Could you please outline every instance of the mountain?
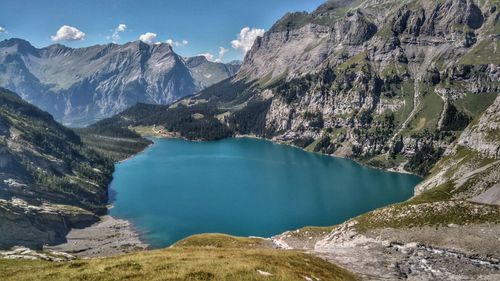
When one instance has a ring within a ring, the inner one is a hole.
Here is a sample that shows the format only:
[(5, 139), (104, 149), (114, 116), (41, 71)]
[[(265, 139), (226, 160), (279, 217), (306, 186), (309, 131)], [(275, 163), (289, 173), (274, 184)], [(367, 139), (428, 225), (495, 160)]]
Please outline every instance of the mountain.
[[(238, 135), (253, 135), (323, 153), (348, 157), (371, 166), (420, 174), (424, 179), (410, 200), (375, 210), (333, 227), (308, 227), (271, 238), (274, 247), (298, 250), (273, 252), (274, 258), (285, 253), (295, 254), (304, 251), (341, 265), (359, 277), (371, 280), (498, 280), (500, 219), (499, 192), (500, 57), (497, 53), (500, 26), (499, 1), (445, 0), (339, 0), (327, 2), (312, 13), (290, 13), (277, 22), (263, 37), (256, 40), (237, 75), (209, 87), (194, 96), (184, 98), (169, 106), (140, 103), (116, 115), (78, 131), (86, 145), (121, 158), (135, 150), (122, 151), (114, 142), (137, 138), (136, 132), (184, 137), (189, 139), (212, 140)], [(189, 261), (202, 261), (206, 250), (218, 255), (217, 249), (225, 249), (220, 257), (257, 254), (251, 247), (260, 247), (259, 242), (236, 238), (203, 235), (179, 242), (170, 250), (124, 256), (121, 264), (112, 258), (101, 260), (116, 274), (126, 274), (126, 270), (143, 269), (148, 273), (171, 267), (151, 263), (167, 255), (189, 250), (196, 253)], [(69, 272), (85, 277), (102, 277), (102, 272), (92, 271), (94, 260), (56, 267), (43, 263), (36, 263), (48, 274)], [(207, 273), (195, 266), (180, 279), (234, 279), (234, 275), (222, 275), (220, 267), (208, 266)], [(285, 259), (288, 269), (298, 270), (307, 257), (297, 260)], [(310, 268), (283, 279), (312, 279)], [(233, 268), (222, 271), (255, 274), (257, 267), (251, 266), (251, 273)], [(17, 265), (7, 264), (10, 272), (19, 272)], [(241, 259), (232, 258), (228, 265), (240, 264)], [(259, 256), (275, 265), (279, 264), (275, 259)], [(140, 279), (131, 271), (126, 277)], [(33, 274), (24, 270), (19, 275)]]
[(184, 98), (169, 106), (137, 105), (115, 116), (92, 125), (87, 130), (132, 129), (142, 133), (161, 127), (170, 135), (199, 140), (213, 140), (239, 135), (251, 135), (301, 147), (307, 150), (350, 158), (370, 166), (421, 175), (424, 179), (416, 188), (414, 197), (407, 201), (370, 212), (334, 227), (324, 228), (308, 227), (273, 237), (276, 246), (287, 249), (306, 250), (342, 266), (367, 280), (397, 280), (402, 278), (421, 280), (496, 280), (498, 275), (500, 204), (499, 191), (500, 57), (497, 52), (500, 26), (499, 1), (445, 0), (441, 1), (415, 0), (400, 1), (345, 0), (329, 1), (311, 13), (288, 13), (253, 44), (236, 76), (206, 88), (197, 95)]
[(493, 101), (500, 90), (498, 76), (500, 60), (496, 53), (499, 19), (495, 1), (455, 1), (383, 1), (329, 1), (310, 14), (288, 14), (253, 45), (235, 81), (257, 82), (261, 100), (272, 100), (262, 128), (270, 138), (307, 147), (313, 150), (354, 158), (374, 166), (401, 168), (426, 176), (432, 164), (473, 118), (482, 113)]
[(367, 279), (377, 278), (387, 280), (409, 279), (424, 280), (496, 280), (498, 276), (498, 258), (500, 254), (500, 242), (496, 237), (500, 230), (500, 137), (499, 133), (500, 119), (500, 95), (489, 108), (469, 125), (452, 145), (447, 148), (442, 157), (431, 170), (429, 175), (416, 187), (415, 196), (408, 201), (381, 208), (352, 219), (327, 231), (320, 229), (313, 231), (309, 230), (311, 236), (316, 233), (314, 240), (296, 242), (296, 235), (284, 234), (274, 238), (282, 245), (288, 245), (292, 248), (307, 249)]
[(235, 75), (241, 66), (241, 62), (237, 61), (232, 61), (226, 64), (218, 62), (212, 62), (207, 60), (205, 56), (194, 56), (196, 57), (186, 58), (185, 62), (187, 67), (189, 68), (191, 72), (193, 77), (197, 82), (200, 89), (203, 89), (214, 84), (226, 79)]
[(123, 45), (110, 44), (74, 49), (58, 44), (39, 49), (35, 48), (28, 42), (21, 39), (10, 39), (0, 42), (0, 85), (20, 94), (26, 100), (53, 114), (56, 119), (71, 126), (79, 126), (91, 123), (119, 112), (139, 102), (159, 104), (169, 104), (182, 97), (191, 95), (207, 86), (232, 76), (237, 70), (237, 66), (208, 62), (196, 64), (177, 55), (168, 44), (147, 44), (140, 41), (131, 42)]
[(0, 238), (0, 249), (18, 245), (40, 248), (44, 245), (64, 242), (66, 235), (72, 227), (85, 227), (99, 220), (98, 215), (105, 214), (108, 197), (107, 186), (110, 181), (113, 170), (113, 163), (85, 146), (75, 132), (57, 123), (51, 115), (29, 104), (10, 91), (0, 88)]
[[(406, 170), (424, 176), (469, 123), (491, 105), (499, 92), (500, 57), (496, 53), (498, 42), (499, 15), (495, 1), (383, 1), (328, 1), (312, 13), (289, 13), (261, 37), (257, 39), (236, 76), (205, 89), (197, 95), (183, 99), (170, 107), (170, 111), (186, 111), (187, 115), (198, 112), (206, 118), (187, 118), (175, 122), (162, 120), (167, 129), (176, 130), (196, 123), (217, 121), (231, 130), (220, 137), (236, 134), (251, 134), (302, 147), (313, 151), (353, 158), (369, 165), (387, 169)], [(196, 135), (191, 134), (188, 138), (204, 138), (202, 131)], [(145, 124), (153, 125), (158, 119), (148, 122), (142, 118)]]

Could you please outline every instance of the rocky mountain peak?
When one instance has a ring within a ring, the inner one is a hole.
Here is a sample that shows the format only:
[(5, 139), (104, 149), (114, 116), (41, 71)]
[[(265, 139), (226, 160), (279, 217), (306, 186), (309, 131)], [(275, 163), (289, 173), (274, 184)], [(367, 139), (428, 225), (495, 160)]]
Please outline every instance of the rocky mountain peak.
[(60, 44), (54, 44), (40, 50), (41, 51), (39, 52), (48, 57), (57, 56), (63, 55), (69, 52), (73, 51), (73, 49), (64, 45)]
[(175, 53), (170, 45), (165, 43), (155, 44), (148, 44), (138, 40), (121, 45), (114, 44), (98, 45), (81, 48), (71, 48), (58, 43), (38, 50), (28, 42), (21, 39), (10, 39), (0, 42), (0, 60), (4, 66), (0, 68), (0, 86), (16, 91), (24, 98), (53, 114), (57, 119), (73, 126), (85, 125), (120, 112), (138, 102), (168, 104), (182, 97), (193, 94), (207, 86), (233, 76), (239, 67), (229, 66), (205, 61), (202, 68), (199, 64), (195, 66), (196, 70), (186, 64), (185, 60)]
[(26, 55), (36, 53), (36, 49), (35, 47), (31, 45), (31, 43), (25, 40), (18, 38), (10, 38), (12, 39), (7, 39), (0, 42), (0, 48), (5, 49), (9, 49), (10, 52), (18, 52)]
[(202, 64), (207, 63), (209, 62), (207, 58), (205, 56), (201, 55), (198, 56), (190, 57), (186, 59), (186, 63), (188, 66), (189, 67), (196, 67)]

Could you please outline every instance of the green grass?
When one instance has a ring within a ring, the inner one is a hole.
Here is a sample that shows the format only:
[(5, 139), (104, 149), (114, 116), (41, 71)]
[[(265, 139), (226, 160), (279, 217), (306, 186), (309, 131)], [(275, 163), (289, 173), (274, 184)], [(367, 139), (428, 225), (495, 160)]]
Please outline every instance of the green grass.
[(357, 230), (364, 231), (377, 228), (403, 228), (455, 224), (459, 225), (483, 223), (500, 223), (500, 207), (471, 203), (461, 199), (460, 195), (466, 194), (474, 186), (475, 182), (481, 179), (484, 175), (480, 173), (469, 179), (459, 189), (451, 179), (455, 174), (459, 172), (458, 168), (467, 165), (473, 165), (477, 168), (483, 167), (495, 161), (495, 159), (485, 158), (479, 153), (464, 147), (458, 147), (456, 152), (445, 157), (439, 161), (431, 171), (431, 177), (444, 170), (444, 176), (448, 181), (438, 186), (423, 192), (407, 201), (386, 207), (367, 213), (355, 218), (359, 223)]
[(382, 70), (381, 75), (383, 77), (390, 77), (396, 75), (400, 75), (400, 73), (405, 73), (407, 70), (407, 66), (404, 64), (403, 64), (396, 61), (390, 63)]
[(468, 53), (460, 60), (461, 64), (469, 65), (492, 64), (496, 64), (496, 65), (500, 64), (500, 43), (496, 40), (487, 39), (480, 42)]
[(314, 226), (309, 226), (301, 228), (297, 231), (293, 231), (289, 232), (289, 235), (294, 238), (298, 238), (304, 240), (302, 241), (307, 241), (311, 237), (323, 237), (331, 232), (336, 226), (328, 226), (324, 227)]
[(491, 105), (498, 95), (498, 93), (482, 93), (478, 94), (468, 93), (466, 95), (458, 99), (454, 104), (462, 111), (463, 111), (469, 115), (475, 117), (482, 113)]
[(131, 156), (136, 154), (146, 148), (151, 143), (149, 140), (141, 138), (113, 137), (94, 134), (81, 134), (81, 137), (84, 144), (98, 152), (102, 155), (116, 162), (121, 161)]
[(395, 120), (397, 124), (401, 124), (404, 122), (411, 112), (413, 108), (414, 101), (413, 97), (414, 97), (413, 81), (403, 81), (405, 82), (401, 83), (401, 88), (397, 90), (398, 97), (402, 97), (404, 101), (404, 105), (401, 109), (396, 112), (395, 113)]
[(456, 152), (441, 159), (430, 172), (432, 176), (444, 169), (446, 169), (444, 176), (448, 178), (452, 178), (457, 172), (459, 167), (472, 163), (478, 167), (482, 167), (487, 165), (495, 161), (495, 159), (484, 157), (478, 152), (474, 151), (462, 146), (458, 146)]
[(496, 206), (481, 205), (462, 201), (441, 201), (438, 203), (422, 203), (418, 204), (414, 203), (408, 203), (398, 204), (376, 211), (365, 214), (355, 218), (358, 223), (356, 227), (357, 230), (363, 232), (373, 229), (384, 228), (404, 228), (430, 226), (445, 226), (450, 224), (463, 225), (468, 224), (491, 223), (500, 223), (500, 208)]
[(320, 142), (321, 138), (319, 138), (315, 140), (304, 149), (305, 150), (310, 152), (314, 152), (314, 150), (317, 144)]
[(437, 127), (437, 124), (440, 118), (441, 113), (443, 109), (443, 100), (434, 92), (433, 88), (426, 85), (422, 83), (420, 87), (421, 95), (421, 101), (419, 106), (419, 110), (414, 119), (410, 124), (410, 126), (412, 133), (419, 132), (425, 130), (425, 129), (432, 130)]
[[(0, 260), (0, 280), (107, 280), (246, 280), (280, 280), (284, 281), (303, 280), (307, 277), (313, 279), (318, 278), (322, 280), (357, 280), (354, 275), (343, 269), (319, 258), (301, 252), (271, 249), (261, 245), (255, 239), (232, 237), (212, 234), (192, 237), (178, 243), (173, 247), (168, 249), (140, 252), (112, 257), (88, 259), (57, 263), (41, 261), (13, 260)], [(273, 274), (269, 276), (261, 275), (258, 270)], [(247, 245), (250, 241), (252, 246)]]
[(405, 161), (406, 161), (405, 155), (397, 154), (394, 159), (389, 156), (388, 158), (386, 154), (381, 154), (362, 161), (363, 163), (364, 164), (373, 167), (381, 169), (386, 169), (393, 168), (398, 166)]
[(336, 67), (336, 72), (338, 73), (342, 71), (345, 71), (346, 69), (354, 67), (356, 69), (360, 69), (366, 62), (367, 64), (366, 57), (367, 56), (366, 52), (361, 52), (349, 58), (344, 62)]
[(186, 238), (178, 242), (173, 246), (178, 247), (200, 247), (223, 248), (244, 248), (248, 249), (255, 248), (264, 248), (272, 246), (269, 241), (259, 238), (238, 237), (222, 234), (204, 234), (202, 235), (194, 235)]
[(444, 201), (448, 200), (452, 197), (455, 186), (452, 182), (447, 182), (439, 186), (433, 188), (416, 196), (405, 202), (405, 205), (428, 203)]

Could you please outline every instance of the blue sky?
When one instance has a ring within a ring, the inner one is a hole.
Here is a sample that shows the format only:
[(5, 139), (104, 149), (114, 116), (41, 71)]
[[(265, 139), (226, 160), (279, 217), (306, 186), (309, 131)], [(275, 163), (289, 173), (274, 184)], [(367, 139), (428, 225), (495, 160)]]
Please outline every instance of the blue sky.
[[(154, 42), (164, 42), (170, 38), (176, 53), (186, 56), (209, 53), (213, 54), (213, 60), (219, 58), (220, 46), (225, 49), (222, 61), (228, 61), (243, 58), (245, 47), (254, 36), (262, 33), (261, 29), (268, 30), (274, 22), (290, 11), (311, 11), (327, 0), (254, 0), (250, 1), (230, 0), (82, 0), (48, 0), (42, 1), (30, 0), (1, 0), (0, 9), (0, 40), (15, 37), (26, 39), (37, 47), (43, 47), (57, 42), (73, 47), (78, 47), (115, 42), (120, 44), (138, 39), (141, 35), (146, 34), (142, 39)], [(251, 29), (243, 32), (243, 38), (237, 38), (244, 26)], [(69, 26), (62, 29), (59, 34), (55, 34), (64, 25)]]

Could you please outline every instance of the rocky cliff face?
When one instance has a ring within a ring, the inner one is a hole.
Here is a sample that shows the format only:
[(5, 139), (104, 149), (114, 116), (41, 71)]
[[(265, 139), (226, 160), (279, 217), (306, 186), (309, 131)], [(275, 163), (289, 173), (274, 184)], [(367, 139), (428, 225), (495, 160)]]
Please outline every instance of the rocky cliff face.
[(449, 147), (444, 154), (444, 157), (434, 167), (430, 176), (415, 189), (417, 195), (429, 190), (435, 190), (444, 189), (454, 199), (465, 199), (474, 202), (492, 205), (500, 205), (500, 172), (500, 132), (499, 128), (500, 122), (500, 97), (497, 97), (493, 104), (476, 120), (467, 127), (460, 136), (454, 145)]
[(484, 158), (500, 159), (500, 98), (497, 97), (495, 101), (483, 114), (477, 122), (473, 123), (463, 132), (458, 141), (457, 145), (462, 146), (480, 153)]
[(35, 48), (26, 41), (19, 39), (10, 39), (0, 42), (0, 85), (18, 93), (25, 99), (53, 114), (56, 119), (70, 125), (79, 126), (113, 115), (139, 102), (162, 104), (168, 104), (180, 98), (194, 93), (214, 83), (232, 76), (237, 68), (204, 61), (204, 67), (189, 67), (184, 59), (176, 54), (168, 44), (148, 44), (138, 41), (123, 45), (109, 44), (77, 49), (69, 48), (58, 44), (40, 49)]
[[(500, 19), (497, 1), (450, 0), (444, 1), (409, 0), (405, 1), (346, 0), (327, 2), (312, 13), (298, 13), (288, 14), (274, 25), (262, 38), (258, 38), (246, 56), (239, 72), (234, 78), (217, 84), (204, 90), (198, 95), (183, 100), (171, 107), (170, 112), (181, 111), (189, 115), (196, 113), (208, 120), (175, 119), (183, 124), (172, 125), (172, 117), (161, 124), (174, 131), (191, 126), (187, 123), (213, 122), (214, 117), (229, 128), (233, 134), (251, 134), (302, 147), (308, 150), (353, 158), (369, 165), (387, 169), (404, 170), (425, 176), (465, 128), (491, 105), (500, 91), (500, 61), (497, 52)], [(224, 131), (218, 138), (231, 135)]]
[(369, 280), (494, 280), (498, 279), (499, 270), (500, 242), (497, 237), (500, 229), (500, 168), (498, 128), (500, 113), (500, 97), (497, 97), (491, 106), (465, 129), (453, 145), (449, 147), (424, 181), (416, 187), (416, 196), (408, 201), (378, 209), (352, 219), (330, 230), (325, 228), (308, 228), (284, 233), (272, 238), (277, 247), (289, 249), (305, 249), (346, 268)]
[(405, 169), (423, 175), (472, 119), (482, 113), (499, 92), (500, 57), (497, 53), (499, 17), (496, 1), (368, 1), (330, 1), (311, 14), (303, 13), (289, 14), (282, 19), (263, 37), (258, 39), (247, 56), (235, 81), (256, 81), (263, 97), (271, 100), (263, 130), (273, 139), (299, 145), (313, 150), (355, 158), (375, 166)]
[(65, 234), (73, 227), (84, 227), (98, 220), (98, 215), (106, 213), (107, 195), (107, 185), (110, 181), (113, 168), (111, 163), (83, 145), (78, 135), (54, 121), (50, 115), (29, 104), (13, 93), (0, 88), (0, 238), (0, 248), (6, 248), (15, 245), (21, 245), (38, 248), (45, 244), (51, 244), (65, 241)]

